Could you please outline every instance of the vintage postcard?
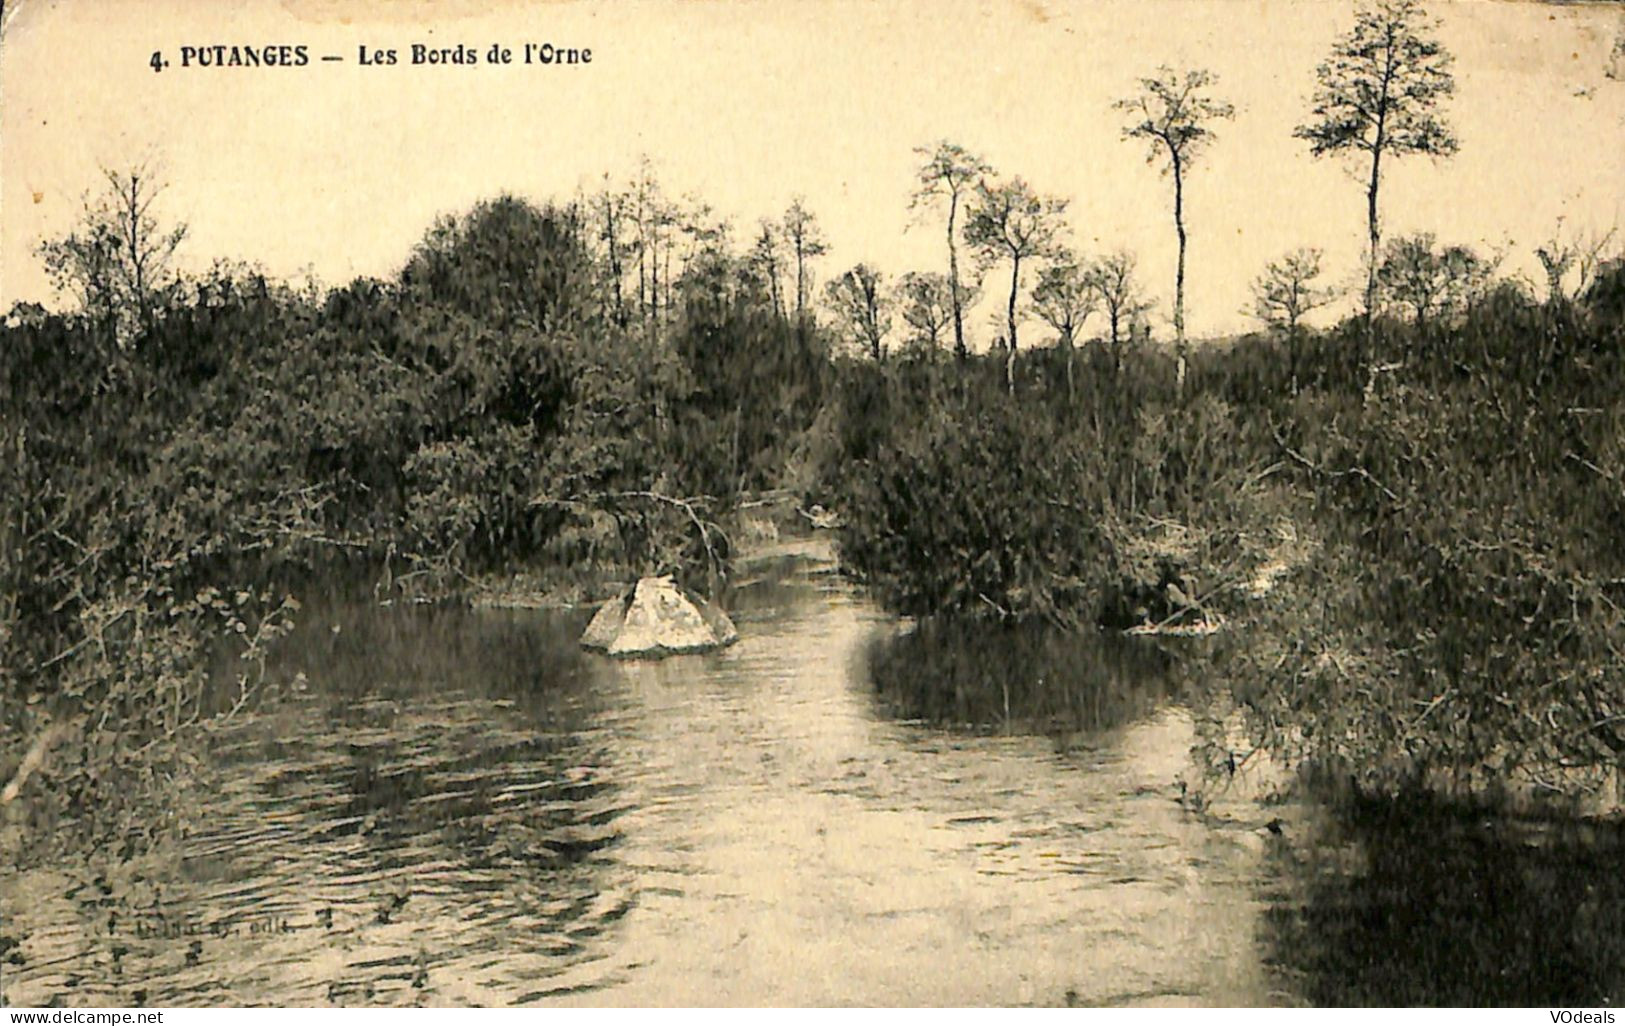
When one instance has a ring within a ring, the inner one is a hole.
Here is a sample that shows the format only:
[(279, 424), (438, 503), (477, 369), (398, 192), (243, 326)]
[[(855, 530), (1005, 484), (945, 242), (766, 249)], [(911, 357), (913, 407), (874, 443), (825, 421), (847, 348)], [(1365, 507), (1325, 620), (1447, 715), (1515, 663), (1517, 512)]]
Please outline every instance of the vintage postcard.
[(667, 1006), (1544, 1006), (1569, 1019), (1625, 998), (1625, 787), (1625, 10), (1620, 4), (1446, 0), (929, 0), (794, 2), (5, 0), (0, 35), (0, 1004), (31, 1008)]

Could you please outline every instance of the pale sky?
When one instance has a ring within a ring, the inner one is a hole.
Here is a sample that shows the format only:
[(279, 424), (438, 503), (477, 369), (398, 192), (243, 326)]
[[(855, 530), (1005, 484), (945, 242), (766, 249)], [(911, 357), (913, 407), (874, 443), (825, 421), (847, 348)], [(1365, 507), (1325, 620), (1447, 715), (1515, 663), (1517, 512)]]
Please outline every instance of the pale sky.
[[(1247, 328), (1248, 284), (1267, 261), (1298, 245), (1322, 246), (1334, 279), (1357, 274), (1364, 227), (1364, 191), (1347, 165), (1313, 158), (1290, 132), (1306, 115), (1315, 65), (1350, 23), (1352, 6), (1340, 0), (1205, 0), (778, 2), (516, 4), (249, 0), (230, 6), (198, 0), (12, 0), (0, 42), (0, 306), (52, 297), (33, 247), (70, 229), (99, 170), (156, 154), (165, 171), (164, 211), (191, 224), (181, 263), (199, 269), (217, 257), (252, 260), (279, 277), (310, 272), (327, 284), (394, 273), (434, 218), (501, 192), (562, 198), (608, 174), (625, 180), (648, 153), (671, 194), (695, 193), (735, 221), (742, 242), (754, 223), (802, 193), (832, 242), (824, 275), (866, 259), (892, 274), (945, 265), (940, 224), (908, 225), (915, 146), (950, 137), (1043, 191), (1069, 198), (1073, 238), (1086, 253), (1125, 245), (1140, 253), (1142, 275), (1169, 314), (1175, 253), (1170, 184), (1119, 131), (1123, 117), (1110, 106), (1160, 63), (1213, 69), (1219, 94), (1239, 109), (1186, 183), (1189, 230), (1188, 321), (1194, 336)], [(1603, 74), (1625, 14), (1617, 4), (1558, 5), (1482, 0), (1434, 4), (1442, 39), (1457, 58), (1458, 94), (1449, 109), (1462, 151), (1439, 166), (1415, 157), (1390, 166), (1382, 194), (1386, 233), (1431, 229), (1443, 240), (1509, 250), (1507, 268), (1535, 276), (1531, 251), (1563, 217), (1577, 230), (1625, 229), (1625, 84)], [(179, 68), (182, 45), (286, 43), (308, 45), (312, 63), (300, 68)], [(482, 60), (492, 42), (519, 48), (528, 42), (593, 48), (590, 67), (488, 66)], [(483, 57), (476, 67), (410, 67), (411, 43), (471, 45)], [(396, 67), (359, 67), (359, 46), (400, 50)], [(971, 323), (982, 342), (993, 334), (981, 311)], [(172, 61), (161, 74), (147, 66), (154, 49)]]

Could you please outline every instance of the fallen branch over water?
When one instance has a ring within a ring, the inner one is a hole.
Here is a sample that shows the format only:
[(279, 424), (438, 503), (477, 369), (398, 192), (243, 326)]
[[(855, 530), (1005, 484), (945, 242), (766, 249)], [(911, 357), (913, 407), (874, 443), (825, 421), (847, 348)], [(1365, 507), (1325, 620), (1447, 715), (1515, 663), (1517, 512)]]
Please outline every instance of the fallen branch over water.
[(682, 511), (697, 530), (713, 571), (725, 577), (725, 567), (713, 544), (713, 533), (731, 549), (732, 543), (725, 531), (716, 522), (703, 519), (699, 513), (716, 500), (710, 496), (680, 498), (649, 490), (622, 490), (581, 493), (564, 498), (541, 496), (531, 499), (528, 506), (553, 506), (581, 510), (599, 510), (605, 500), (637, 499), (665, 505)]

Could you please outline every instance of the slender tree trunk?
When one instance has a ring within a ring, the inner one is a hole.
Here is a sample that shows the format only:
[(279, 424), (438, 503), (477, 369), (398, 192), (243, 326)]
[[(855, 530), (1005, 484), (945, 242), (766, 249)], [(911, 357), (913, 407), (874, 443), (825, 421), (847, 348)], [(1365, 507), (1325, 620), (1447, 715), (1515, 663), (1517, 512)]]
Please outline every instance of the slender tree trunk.
[(868, 322), (866, 326), (873, 358), (877, 365), (883, 362), (882, 338), (879, 319), (879, 298), (877, 285), (866, 285), (864, 294)]
[(139, 175), (131, 174), (129, 178), (129, 193), (125, 213), (125, 228), (128, 234), (127, 240), (132, 296), (135, 304), (136, 324), (137, 329), (144, 331), (150, 328), (152, 318), (145, 273), (145, 261), (140, 246), (140, 230), (141, 210), (139, 186)]
[(1294, 311), (1289, 313), (1286, 342), (1288, 350), (1290, 389), (1290, 395), (1297, 396), (1299, 389), (1298, 375), (1299, 369), (1298, 314)]
[[(672, 241), (668, 240), (664, 257), (665, 262), (663, 278), (665, 282), (665, 290), (666, 294), (665, 303), (669, 314), (673, 306), (671, 295), (672, 288), (671, 259)], [(664, 323), (661, 328), (664, 333)]]
[(947, 226), (947, 235), (949, 254), (949, 279), (954, 330), (955, 357), (962, 362), (968, 358), (968, 349), (964, 338), (963, 321), (957, 259), (957, 249), (955, 233), (958, 193), (957, 189), (950, 194), (950, 205)]
[(1021, 258), (1017, 256), (1012, 256), (1012, 269), (1011, 286), (1007, 304), (1007, 316), (1008, 338), (1010, 349), (1013, 353), (1017, 348), (1017, 333), (1016, 308), (1019, 294), (1020, 266)]
[(1187, 354), (1184, 311), (1184, 289), (1187, 237), (1183, 219), (1182, 169), (1176, 152), (1172, 162), (1175, 191), (1174, 209), (1178, 249), (1176, 268), (1176, 294), (1174, 316), (1177, 364), (1176, 375), (1176, 396), (1183, 396), (1187, 365)]
[(1377, 287), (1377, 273), (1380, 245), (1379, 198), (1380, 176), (1380, 161), (1382, 145), (1382, 131), (1379, 126), (1377, 144), (1373, 149), (1371, 174), (1367, 191), (1368, 205), (1368, 237), (1369, 241), (1367, 279), (1365, 299), (1366, 317), (1369, 334), (1374, 316)]
[(1012, 395), (1015, 391), (1015, 366), (1018, 346), (1017, 337), (1016, 307), (1019, 292), (1020, 272), (1020, 256), (1013, 254), (1011, 287), (1007, 307), (1007, 316), (1009, 351), (1007, 358), (1007, 383)]
[[(1384, 141), (1382, 120), (1378, 118), (1377, 141), (1372, 150), (1372, 170), (1367, 192), (1369, 245), (1367, 257), (1367, 280), (1365, 294), (1365, 323), (1363, 335), (1363, 353), (1356, 353), (1356, 366), (1370, 359), (1375, 347), (1375, 310), (1378, 280), (1377, 275), (1380, 244), (1380, 230), (1378, 196), (1380, 181), (1380, 158)], [(1375, 384), (1375, 369), (1370, 372), (1364, 395), (1369, 396)]]
[(1068, 325), (1062, 336), (1065, 364), (1065, 371), (1068, 399), (1070, 404), (1075, 402), (1074, 362), (1073, 330), (1072, 326)]
[(650, 295), (651, 311), (651, 320), (653, 337), (658, 338), (661, 330), (661, 300), (660, 269), (661, 255), (659, 247), (658, 225), (652, 237), (653, 247), (650, 263), (651, 271), (651, 291)]
[(795, 248), (796, 266), (796, 319), (798, 327), (804, 325), (805, 285), (805, 257), (803, 249), (798, 240)]
[(1182, 362), (1185, 342), (1184, 292), (1187, 242), (1187, 234), (1183, 219), (1182, 168), (1176, 152), (1171, 163), (1175, 189), (1174, 204), (1174, 216), (1178, 246), (1176, 269), (1176, 290), (1174, 314), (1174, 322), (1176, 341), (1180, 351)]
[(614, 322), (624, 329), (626, 323), (624, 298), (622, 280), (622, 268), (617, 225), (615, 215), (615, 203), (613, 197), (606, 197), (606, 233), (608, 244), (613, 303), (613, 314)]

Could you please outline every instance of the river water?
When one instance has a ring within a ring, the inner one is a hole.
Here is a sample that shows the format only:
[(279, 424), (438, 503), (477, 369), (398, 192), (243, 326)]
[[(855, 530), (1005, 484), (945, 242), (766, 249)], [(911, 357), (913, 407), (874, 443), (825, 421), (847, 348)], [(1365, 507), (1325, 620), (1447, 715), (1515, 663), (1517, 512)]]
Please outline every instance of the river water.
[(788, 545), (777, 560), (758, 562), (732, 601), (743, 640), (724, 652), (651, 663), (610, 661), (575, 646), (587, 613), (310, 606), (283, 659), (309, 683), (221, 735), (208, 757), (209, 790), (192, 798), (192, 835), (112, 888), (60, 867), (4, 877), (4, 998), (12, 1004), (590, 1005), (958, 1005), (1596, 1002), (1619, 997), (1625, 953), (1618, 844), (1601, 837), (1520, 836), (1458, 818), (1342, 821), (1305, 804), (1261, 802), (1249, 769), (1194, 811), (1177, 783), (1192, 787), (1193, 723), (1168, 680), (1166, 655), (1143, 642), (912, 629), (879, 613), (811, 547)]

